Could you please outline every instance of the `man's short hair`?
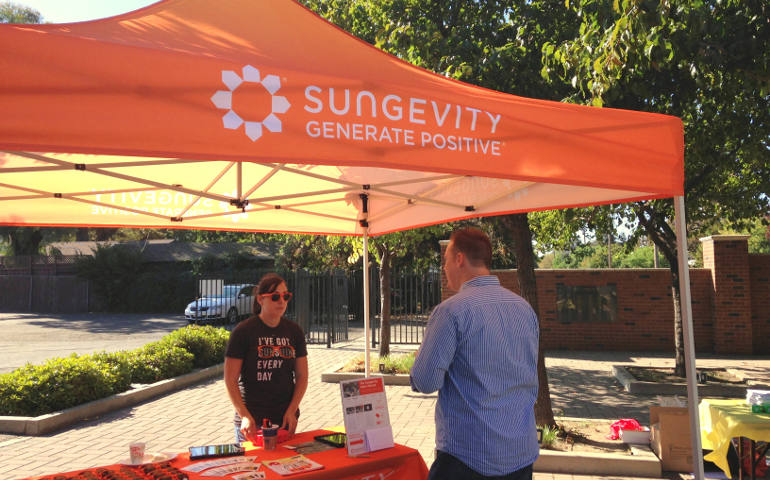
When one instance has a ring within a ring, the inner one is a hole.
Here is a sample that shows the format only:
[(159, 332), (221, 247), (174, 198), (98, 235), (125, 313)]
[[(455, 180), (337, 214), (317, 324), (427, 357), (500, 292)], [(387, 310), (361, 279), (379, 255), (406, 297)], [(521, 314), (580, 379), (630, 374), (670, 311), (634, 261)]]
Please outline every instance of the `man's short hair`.
[(454, 231), (450, 236), (450, 242), (452, 242), (456, 251), (462, 252), (472, 265), (477, 266), (484, 265), (487, 269), (491, 269), (492, 249), (490, 239), (483, 231), (477, 228), (468, 227)]

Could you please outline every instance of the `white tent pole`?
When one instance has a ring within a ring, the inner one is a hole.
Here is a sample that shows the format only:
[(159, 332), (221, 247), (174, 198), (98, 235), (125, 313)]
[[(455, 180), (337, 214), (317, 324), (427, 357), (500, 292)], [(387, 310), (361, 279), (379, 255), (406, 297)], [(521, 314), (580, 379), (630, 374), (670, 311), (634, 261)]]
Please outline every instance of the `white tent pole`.
[(369, 289), (369, 272), (368, 249), (368, 196), (362, 193), (361, 197), (363, 205), (362, 211), (364, 219), (360, 222), (363, 229), (363, 279), (364, 301), (363, 307), (364, 321), (364, 329), (365, 357), (364, 362), (365, 374), (365, 378), (370, 377), (370, 328), (369, 305), (370, 294)]
[(369, 273), (368, 250), (368, 226), (364, 228), (363, 243), (363, 248), (364, 252), (363, 257), (363, 278), (364, 300), (364, 331), (365, 353), (365, 377), (370, 377), (370, 339), (369, 304)]
[(695, 361), (691, 298), (687, 244), (685, 211), (684, 196), (674, 197), (678, 264), (679, 270), (679, 280), (681, 311), (685, 351), (685, 362), (687, 382), (688, 410), (690, 418), (691, 441), (693, 452), (692, 456), (695, 480), (703, 480), (704, 476), (699, 415), (699, 401), (698, 397), (696, 368)]

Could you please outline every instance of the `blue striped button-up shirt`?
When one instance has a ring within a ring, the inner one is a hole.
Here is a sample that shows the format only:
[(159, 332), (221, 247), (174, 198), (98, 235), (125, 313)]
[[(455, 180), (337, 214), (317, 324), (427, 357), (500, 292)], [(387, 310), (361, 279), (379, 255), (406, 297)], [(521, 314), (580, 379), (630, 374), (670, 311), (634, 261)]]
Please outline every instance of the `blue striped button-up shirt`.
[(430, 317), (423, 341), (411, 372), (412, 389), (424, 393), (439, 391), (435, 415), (436, 427), (436, 448), (454, 456), (482, 475), (504, 475), (534, 463), (539, 451), (533, 408), (538, 389), (537, 364), (539, 329), (535, 312), (524, 299), (501, 286), (496, 276), (476, 276), (464, 283), (459, 292), (436, 307)]

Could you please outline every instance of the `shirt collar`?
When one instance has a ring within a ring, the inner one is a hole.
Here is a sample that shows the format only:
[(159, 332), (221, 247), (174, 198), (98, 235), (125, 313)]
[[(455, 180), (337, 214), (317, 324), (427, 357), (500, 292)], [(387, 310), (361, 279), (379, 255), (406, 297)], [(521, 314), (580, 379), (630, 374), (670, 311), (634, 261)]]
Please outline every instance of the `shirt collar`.
[(460, 289), (461, 291), (467, 287), (475, 287), (493, 285), (500, 285), (498, 277), (494, 275), (481, 275), (473, 278), (463, 283)]

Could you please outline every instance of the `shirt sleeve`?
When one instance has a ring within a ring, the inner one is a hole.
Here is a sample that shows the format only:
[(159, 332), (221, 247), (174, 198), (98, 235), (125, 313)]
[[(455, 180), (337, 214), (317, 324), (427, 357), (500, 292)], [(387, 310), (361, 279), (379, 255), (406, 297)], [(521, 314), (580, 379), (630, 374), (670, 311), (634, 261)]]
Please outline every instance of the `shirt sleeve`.
[(434, 310), (429, 319), (423, 340), (410, 373), (410, 381), (412, 390), (424, 393), (429, 393), (439, 390), (442, 386), (449, 367), (454, 357), (457, 346), (457, 329), (456, 320), (445, 305), (439, 305)]
[(236, 327), (231, 333), (226, 349), (225, 356), (226, 357), (245, 359), (247, 355), (249, 347), (249, 336), (244, 328), (240, 328)]

